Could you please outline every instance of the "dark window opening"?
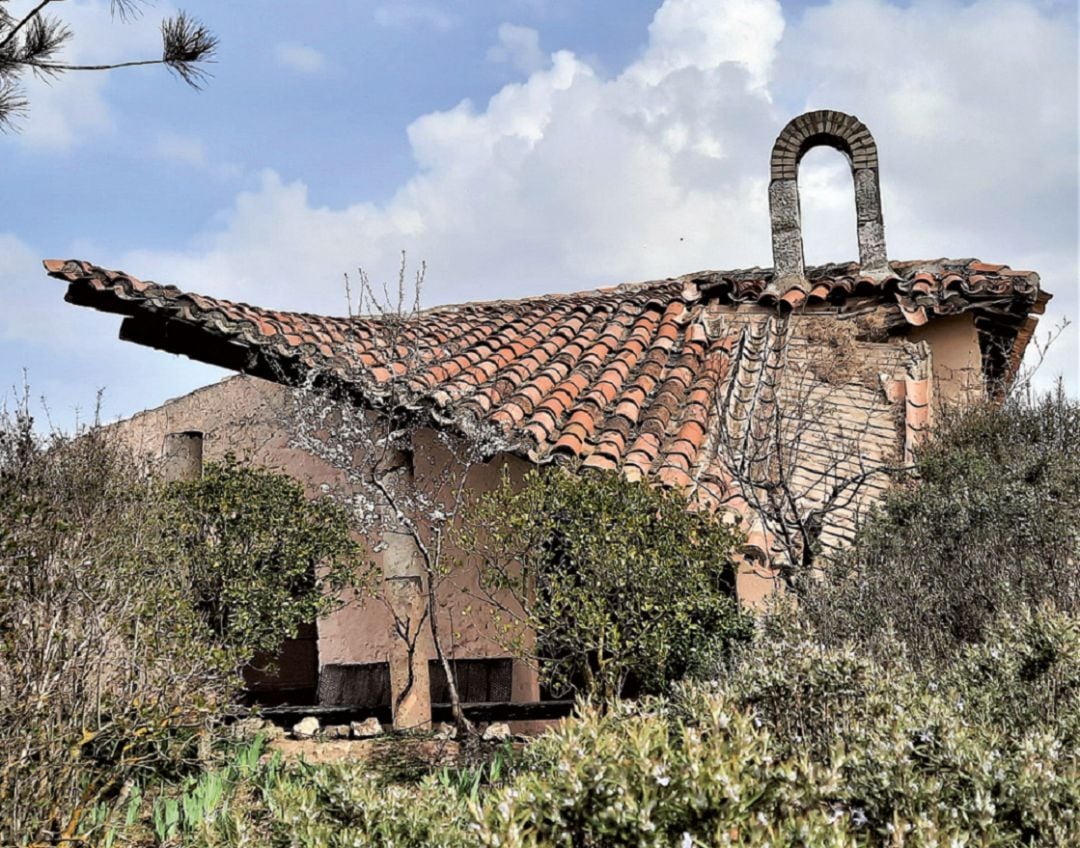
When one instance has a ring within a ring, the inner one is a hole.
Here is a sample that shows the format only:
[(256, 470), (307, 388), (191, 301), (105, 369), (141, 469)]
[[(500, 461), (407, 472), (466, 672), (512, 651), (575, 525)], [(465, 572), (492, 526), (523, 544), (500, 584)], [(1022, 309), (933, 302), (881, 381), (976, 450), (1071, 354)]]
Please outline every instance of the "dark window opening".
[[(461, 703), (511, 702), (513, 662), (511, 658), (483, 658), (479, 659), (460, 659), (449, 661), (455, 678)], [(450, 702), (449, 688), (442, 663), (432, 659), (429, 663), (430, 697), (432, 704), (446, 704)]]
[(338, 706), (372, 710), (389, 709), (391, 705), (391, 690), (389, 666), (387, 662), (368, 663), (326, 664), (319, 675), (318, 702), (319, 706)]
[(277, 653), (258, 653), (243, 671), (246, 703), (260, 706), (309, 705), (315, 702), (318, 674), (318, 649), (316, 628), (313, 623), (300, 626), (294, 638), (285, 639)]

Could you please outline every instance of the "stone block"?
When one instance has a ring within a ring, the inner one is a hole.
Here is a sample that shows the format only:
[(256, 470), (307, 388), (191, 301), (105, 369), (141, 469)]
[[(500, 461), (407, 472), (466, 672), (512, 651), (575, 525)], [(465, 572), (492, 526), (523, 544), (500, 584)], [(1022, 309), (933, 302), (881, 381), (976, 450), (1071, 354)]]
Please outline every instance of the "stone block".
[(796, 181), (792, 179), (774, 180), (769, 187), (769, 195), (770, 215), (773, 231), (782, 230), (793, 228), (798, 229), (801, 225), (798, 190)]
[(858, 225), (858, 238), (861, 268), (862, 272), (866, 274), (889, 274), (889, 268), (887, 264), (883, 225), (880, 221), (867, 221)]
[(370, 717), (362, 722), (353, 721), (350, 725), (351, 734), (353, 738), (371, 738), (382, 734), (382, 726), (376, 717)]
[(446, 723), (440, 723), (435, 726), (434, 735), (436, 739), (447, 740), (452, 740), (456, 738), (457, 734), (457, 729), (454, 725)]
[(309, 739), (314, 737), (320, 731), (320, 722), (315, 716), (308, 716), (303, 718), (292, 727), (292, 735), (297, 739)]
[(489, 725), (484, 731), (482, 735), (482, 740), (487, 742), (504, 740), (512, 735), (508, 724), (504, 722), (497, 722)]
[(253, 737), (259, 733), (264, 732), (266, 727), (269, 723), (258, 717), (246, 717), (235, 722), (230, 728), (232, 736), (239, 739), (248, 739)]
[(280, 740), (285, 738), (287, 734), (285, 728), (269, 722), (267, 722), (261, 732), (265, 739), (269, 742)]
[(857, 220), (860, 224), (870, 221), (880, 221), (882, 217), (879, 190), (878, 176), (875, 170), (867, 168), (859, 168), (854, 173), (855, 197)]

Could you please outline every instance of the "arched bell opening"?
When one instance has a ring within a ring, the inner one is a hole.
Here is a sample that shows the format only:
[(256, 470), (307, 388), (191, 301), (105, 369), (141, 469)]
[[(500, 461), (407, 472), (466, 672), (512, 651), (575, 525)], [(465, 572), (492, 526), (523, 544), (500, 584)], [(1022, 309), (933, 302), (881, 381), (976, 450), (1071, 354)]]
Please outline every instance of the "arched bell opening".
[(808, 150), (799, 167), (799, 193), (804, 259), (807, 268), (839, 262), (858, 262), (856, 212), (851, 201), (852, 181), (849, 156), (831, 146), (822, 145)]
[(881, 207), (877, 147), (870, 132), (863, 123), (853, 116), (831, 110), (821, 110), (802, 115), (792, 120), (779, 134), (772, 150), (769, 193), (774, 265), (773, 287), (781, 293), (793, 287), (805, 284), (805, 268), (798, 183), (799, 166), (806, 153), (815, 147), (827, 146), (838, 150), (847, 157), (852, 171), (856, 216), (857, 238), (861, 271), (865, 276), (882, 277), (889, 275)]

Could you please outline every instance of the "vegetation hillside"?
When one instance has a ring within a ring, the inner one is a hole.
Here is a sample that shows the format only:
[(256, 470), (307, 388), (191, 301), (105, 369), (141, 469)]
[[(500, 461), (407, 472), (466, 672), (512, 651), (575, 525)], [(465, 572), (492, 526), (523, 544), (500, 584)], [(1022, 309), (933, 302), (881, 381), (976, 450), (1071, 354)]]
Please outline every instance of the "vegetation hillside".
[[(209, 538), (228, 539), (228, 525), (175, 538), (175, 514), (202, 516), (181, 526), (206, 528), (222, 492), (166, 488), (132, 477), (105, 441), (58, 439), (43, 445), (16, 415), (0, 428), (0, 843), (183, 846), (692, 846), (755, 845), (857, 846), (1076, 845), (1080, 837), (1080, 403), (1059, 394), (973, 410), (945, 422), (845, 557), (759, 618), (751, 632), (714, 597), (705, 607), (678, 599), (699, 643), (720, 639), (723, 646), (660, 644), (645, 659), (649, 695), (619, 698), (609, 683), (583, 691), (576, 716), (524, 746), (470, 742), (457, 764), (433, 766), (393, 756), (394, 738), (381, 743), (385, 756), (360, 763), (310, 765), (266, 754), (263, 737), (230, 742), (219, 723), (237, 665), (268, 633), (214, 622), (250, 620), (207, 615), (191, 553)], [(557, 502), (574, 546), (557, 549), (585, 569), (630, 562), (647, 548), (597, 516), (608, 513), (539, 481), (525, 503)], [(345, 563), (353, 552), (326, 528), (327, 503), (304, 517), (305, 556)], [(695, 561), (686, 592), (715, 591), (707, 565)], [(621, 600), (604, 594), (591, 610), (616, 629)], [(67, 667), (53, 661), (66, 650), (108, 643), (108, 653), (79, 652)], [(590, 533), (607, 534), (608, 547), (585, 547)], [(95, 689), (94, 679), (112, 674), (117, 685)], [(663, 619), (657, 633), (673, 634), (679, 622)], [(263, 573), (236, 561), (246, 578)], [(242, 468), (218, 472), (246, 481)], [(127, 658), (119, 669), (99, 657)], [(710, 532), (690, 522), (684, 532)]]

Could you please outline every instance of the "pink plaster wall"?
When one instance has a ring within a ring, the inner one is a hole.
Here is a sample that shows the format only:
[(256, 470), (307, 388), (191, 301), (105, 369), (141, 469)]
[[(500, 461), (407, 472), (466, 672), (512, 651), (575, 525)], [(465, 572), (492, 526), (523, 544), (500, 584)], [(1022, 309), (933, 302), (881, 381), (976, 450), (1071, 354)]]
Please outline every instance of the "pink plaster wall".
[[(316, 456), (291, 445), (285, 414), (288, 390), (277, 384), (246, 376), (235, 376), (114, 424), (115, 432), (149, 464), (158, 462), (166, 433), (195, 429), (204, 433), (204, 461), (220, 460), (230, 451), (242, 460), (287, 473), (301, 482), (309, 494), (315, 495), (330, 487), (336, 490), (347, 489), (344, 475)], [(320, 668), (324, 664), (387, 661), (395, 640), (392, 617), (383, 601), (347, 596), (345, 606), (318, 622)], [(444, 582), (439, 599), (439, 621), (446, 645), (458, 658), (507, 657), (495, 636), (490, 615), (470, 593), (477, 592), (475, 569), (463, 568)], [(413, 455), (417, 485), (430, 488), (451, 458), (431, 430), (416, 433)], [(467, 485), (474, 492), (487, 491), (498, 485), (505, 466), (513, 479), (520, 480), (530, 465), (517, 457), (505, 455), (470, 470)], [(376, 552), (377, 544), (368, 544), (368, 557), (387, 573), (402, 567), (387, 558), (408, 556), (408, 540), (387, 536), (387, 550)], [(535, 700), (535, 680), (515, 669), (515, 699)], [(420, 648), (426, 656), (434, 655), (429, 638), (424, 637)], [(449, 557), (464, 560), (464, 552), (452, 550)]]
[(956, 315), (938, 317), (924, 325), (913, 330), (908, 337), (912, 342), (925, 341), (932, 347), (934, 393), (939, 402), (954, 404), (969, 404), (983, 399), (985, 395), (983, 382), (981, 353), (974, 318), (969, 312)]

